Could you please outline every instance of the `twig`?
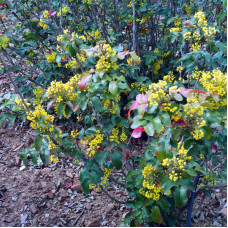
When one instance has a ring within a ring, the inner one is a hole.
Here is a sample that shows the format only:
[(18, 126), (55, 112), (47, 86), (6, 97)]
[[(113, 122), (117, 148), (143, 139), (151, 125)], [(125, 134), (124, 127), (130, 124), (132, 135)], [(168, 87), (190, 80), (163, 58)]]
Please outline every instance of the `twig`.
[(77, 224), (78, 221), (84, 213), (84, 209), (80, 214), (72, 224), (72, 228), (73, 227)]
[(84, 72), (85, 72), (85, 71), (80, 61), (77, 56), (77, 54), (76, 52), (75, 58), (80, 67), (81, 71)]
[(122, 204), (124, 204), (127, 203), (116, 199), (109, 194), (102, 186), (100, 186), (102, 191), (111, 199), (116, 202)]
[(10, 72), (9, 72), (7, 67), (5, 63), (1, 57), (0, 55), (0, 59), (5, 69), (9, 79), (10, 79), (11, 83), (13, 84), (14, 88), (19, 95), (22, 101), (22, 102), (25, 106), (28, 111), (30, 111), (30, 109), (26, 103), (23, 97), (23, 96), (17, 86), (10, 74)]
[(136, 51), (136, 27), (135, 12), (135, 7), (134, 0), (131, 0), (132, 4), (133, 18), (133, 28), (132, 26), (133, 32), (133, 51)]

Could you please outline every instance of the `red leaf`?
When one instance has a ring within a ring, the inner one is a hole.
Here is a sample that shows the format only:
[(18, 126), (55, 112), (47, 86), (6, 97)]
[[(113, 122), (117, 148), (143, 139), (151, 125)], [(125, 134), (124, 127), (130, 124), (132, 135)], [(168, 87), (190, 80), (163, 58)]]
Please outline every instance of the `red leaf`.
[(92, 75), (87, 73), (83, 73), (82, 76), (81, 80), (78, 84), (79, 90), (81, 91), (86, 87), (86, 83), (92, 78)]
[(131, 135), (133, 138), (140, 138), (142, 134), (142, 132), (144, 132), (145, 131), (143, 127), (136, 127), (138, 128), (134, 129)]
[(137, 109), (139, 106), (140, 105), (139, 102), (135, 101), (134, 101), (130, 108), (128, 112), (128, 116), (129, 116), (131, 111)]
[(175, 125), (182, 126), (186, 125), (186, 122), (184, 120), (180, 119), (176, 121), (172, 121), (174, 122), (171, 124)]
[(198, 93), (207, 94), (207, 92), (201, 90), (195, 89), (190, 89), (191, 94), (193, 92)]
[(117, 33), (117, 27), (115, 26), (113, 26), (114, 29)]
[(189, 27), (190, 25), (190, 23), (186, 22), (184, 25)]
[(127, 50), (126, 49), (124, 44), (120, 45), (123, 47), (123, 51)]
[(48, 110), (57, 102), (54, 100), (50, 100), (52, 101), (48, 102), (47, 106), (47, 110)]
[(48, 17), (52, 17), (53, 16), (57, 13), (55, 10), (51, 10), (51, 11), (48, 15)]
[(212, 141), (211, 146), (212, 150), (217, 150), (217, 144), (213, 142)]
[(68, 56), (66, 56), (66, 57), (61, 59), (61, 62), (65, 62), (68, 58)]
[(65, 188), (67, 189), (71, 187), (72, 186), (72, 182), (71, 182), (67, 184)]

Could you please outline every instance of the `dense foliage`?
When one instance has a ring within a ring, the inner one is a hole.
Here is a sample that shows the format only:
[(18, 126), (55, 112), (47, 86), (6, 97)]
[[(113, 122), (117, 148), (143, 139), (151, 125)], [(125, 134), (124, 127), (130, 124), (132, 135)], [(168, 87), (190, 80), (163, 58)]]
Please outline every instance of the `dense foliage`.
[[(226, 1), (200, 0), (143, 0), (139, 1), (95, 0), (67, 0), (51, 0), (33, 1), (16, 0), (12, 1), (0, 1), (1, 12), (0, 17), (3, 32), (0, 36), (0, 59), (3, 65), (0, 73), (7, 75), (15, 87), (17, 94), (6, 94), (0, 101), (0, 110), (4, 110), (0, 118), (0, 124), (6, 119), (12, 126), (17, 118), (34, 129), (35, 143), (31, 148), (24, 148), (21, 156), (25, 164), (29, 154), (35, 164), (39, 156), (44, 163), (59, 161), (62, 153), (72, 156), (78, 161), (84, 161), (84, 168), (80, 173), (80, 181), (84, 190), (88, 194), (93, 189), (100, 189), (109, 195), (105, 189), (112, 180), (130, 193), (127, 202), (111, 198), (132, 208), (123, 221), (132, 226), (174, 226), (181, 215), (191, 202), (192, 194), (210, 194), (208, 188), (223, 186), (226, 179), (226, 125), (227, 85), (226, 62)], [(13, 73), (22, 71), (23, 63), (25, 68), (20, 76), (13, 78)], [(13, 27), (5, 23), (9, 17), (13, 22)], [(15, 60), (20, 61), (20, 65), (14, 65)]]

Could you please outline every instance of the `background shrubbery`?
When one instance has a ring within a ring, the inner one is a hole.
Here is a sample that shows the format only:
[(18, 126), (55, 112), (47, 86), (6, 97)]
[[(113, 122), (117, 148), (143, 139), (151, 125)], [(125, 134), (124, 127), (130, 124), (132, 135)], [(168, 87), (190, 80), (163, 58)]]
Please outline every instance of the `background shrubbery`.
[[(33, 162), (37, 163), (39, 155), (44, 163), (59, 161), (62, 152), (84, 162), (84, 168), (80, 173), (80, 180), (86, 194), (93, 188), (99, 188), (107, 194), (106, 188), (112, 180), (129, 191), (129, 201), (122, 202), (111, 196), (113, 200), (128, 205), (132, 209), (125, 218), (125, 223), (134, 226), (153, 226), (159, 224), (166, 226), (174, 226), (179, 216), (188, 208), (188, 226), (194, 197), (201, 193), (210, 194), (208, 188), (224, 187), (226, 179), (226, 114), (227, 85), (226, 64), (226, 1), (186, 1), (182, 0), (144, 1), (85, 1), (45, 1), (29, 1), (0, 1), (1, 12), (0, 17), (3, 33), (0, 37), (0, 57), (3, 67), (0, 72), (6, 74), (13, 84), (17, 94), (8, 94), (1, 98), (0, 109), (4, 111), (0, 118), (0, 124), (6, 120), (13, 126), (15, 120), (19, 119), (34, 129), (35, 143), (31, 148), (24, 148), (21, 156), (25, 164), (29, 153)], [(23, 71), (23, 76), (14, 77), (13, 72), (21, 70), (19, 65), (14, 64), (15, 59), (26, 66), (27, 71)], [(15, 23), (14, 27), (8, 27), (4, 23), (6, 17), (10, 17)], [(142, 150), (138, 151), (136, 143), (142, 144)]]

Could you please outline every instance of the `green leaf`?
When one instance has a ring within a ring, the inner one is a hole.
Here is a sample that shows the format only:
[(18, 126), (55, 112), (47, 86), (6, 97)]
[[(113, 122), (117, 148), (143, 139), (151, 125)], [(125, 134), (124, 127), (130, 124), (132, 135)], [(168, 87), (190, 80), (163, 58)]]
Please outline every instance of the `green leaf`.
[(70, 44), (69, 46), (69, 50), (72, 57), (75, 57), (76, 55), (76, 50), (74, 46), (75, 45)]
[(16, 114), (12, 114), (9, 116), (8, 123), (10, 126), (13, 126), (16, 118)]
[(60, 119), (61, 119), (63, 115), (63, 111), (65, 106), (63, 102), (60, 102), (57, 107), (58, 107), (57, 110), (57, 114)]
[(206, 126), (204, 126), (203, 129), (204, 133), (204, 137), (207, 139), (210, 139), (212, 135), (212, 132), (210, 127)]
[(122, 157), (120, 153), (116, 151), (115, 151), (111, 154), (112, 162), (118, 171), (122, 166)]
[(152, 123), (155, 129), (159, 132), (162, 130), (162, 125), (161, 121), (159, 117), (155, 117), (152, 121)]
[(37, 135), (35, 139), (35, 148), (38, 152), (39, 151), (42, 144), (42, 136), (41, 135)]
[(176, 188), (174, 198), (176, 206), (180, 207), (184, 206), (188, 199), (187, 196), (186, 192), (186, 188), (184, 186), (180, 186), (180, 188)]
[(20, 70), (20, 67), (18, 65), (15, 65), (11, 67), (16, 70)]
[(38, 155), (37, 151), (33, 150), (30, 154), (31, 159), (34, 164), (37, 164)]
[(90, 193), (89, 186), (92, 182), (91, 181), (90, 179), (86, 179), (81, 183), (83, 184), (81, 184), (83, 189), (86, 194), (89, 194)]
[(126, 178), (127, 181), (130, 181), (131, 177), (136, 176), (134, 175), (139, 175), (143, 172), (140, 170), (130, 170), (128, 173), (127, 177)]
[(147, 124), (147, 121), (143, 120), (136, 120), (132, 123), (131, 128), (134, 129), (140, 126), (145, 126), (143, 125)]
[(40, 155), (40, 157), (43, 163), (46, 164), (49, 162), (50, 153), (51, 152), (47, 149), (42, 148)]
[(144, 126), (144, 129), (146, 133), (150, 136), (153, 136), (154, 134), (154, 128), (152, 123), (148, 123), (148, 124)]
[(103, 110), (103, 106), (102, 103), (98, 97), (95, 96), (90, 98), (94, 107), (95, 108), (97, 112), (101, 112)]
[(27, 166), (27, 162), (25, 161), (27, 161), (27, 157), (29, 152), (30, 151), (26, 148), (27, 149), (23, 148), (20, 156), (23, 161), (23, 163), (26, 167)]
[(168, 113), (164, 113), (160, 115), (161, 120), (164, 126), (166, 127), (171, 124), (170, 115)]
[(157, 223), (161, 224), (163, 221), (163, 219), (160, 213), (160, 210), (158, 206), (154, 206), (152, 209), (152, 220)]
[(118, 86), (117, 81), (111, 81), (109, 84), (109, 90), (112, 95), (116, 96), (118, 90)]

